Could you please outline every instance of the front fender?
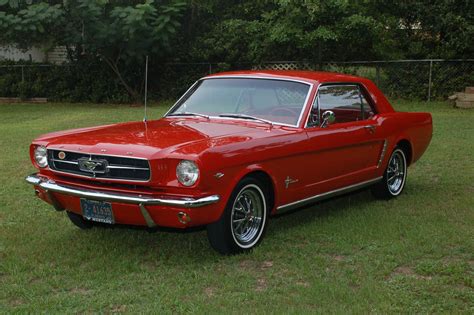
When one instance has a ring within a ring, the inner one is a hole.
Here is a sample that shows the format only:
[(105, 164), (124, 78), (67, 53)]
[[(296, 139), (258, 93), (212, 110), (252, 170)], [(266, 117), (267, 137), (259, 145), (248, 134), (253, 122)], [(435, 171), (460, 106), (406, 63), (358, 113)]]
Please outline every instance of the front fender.
[[(270, 169), (265, 167), (264, 163), (256, 163), (252, 164), (243, 166), (237, 166), (220, 170), (213, 175), (214, 179), (211, 181), (215, 181), (218, 193), (221, 197), (222, 203), (226, 205), (233, 191), (237, 185), (242, 179), (251, 174), (257, 172), (262, 172), (266, 174), (270, 179), (272, 183), (272, 188), (274, 192), (274, 200), (273, 209), (270, 210), (270, 213), (274, 213), (278, 202), (278, 198), (279, 194), (276, 175)], [(224, 175), (220, 178), (217, 178), (216, 174), (220, 173)]]

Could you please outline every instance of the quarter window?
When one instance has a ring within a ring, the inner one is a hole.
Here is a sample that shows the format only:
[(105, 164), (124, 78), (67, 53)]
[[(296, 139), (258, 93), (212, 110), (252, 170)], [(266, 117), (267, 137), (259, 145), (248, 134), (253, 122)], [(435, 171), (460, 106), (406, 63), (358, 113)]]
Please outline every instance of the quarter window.
[(325, 111), (329, 110), (334, 112), (336, 119), (334, 123), (340, 123), (356, 121), (367, 119), (374, 115), (372, 108), (358, 85), (327, 85), (319, 87), (318, 95), (313, 106), (310, 119), (310, 125), (319, 125), (321, 120), (320, 117)]
[(374, 114), (374, 112), (371, 106), (368, 102), (366, 98), (363, 93), (361, 93), (362, 109), (362, 119), (367, 119), (373, 116)]

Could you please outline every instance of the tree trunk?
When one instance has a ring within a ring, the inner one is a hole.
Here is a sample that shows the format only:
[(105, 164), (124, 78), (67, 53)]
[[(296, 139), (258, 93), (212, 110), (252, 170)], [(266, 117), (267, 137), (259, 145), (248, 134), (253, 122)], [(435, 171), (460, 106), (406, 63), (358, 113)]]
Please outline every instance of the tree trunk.
[(103, 56), (104, 59), (109, 66), (116, 75), (119, 80), (126, 90), (135, 103), (142, 103), (142, 101), (140, 97), (140, 94), (134, 89), (124, 80), (116, 62), (113, 62), (112, 60), (105, 56)]

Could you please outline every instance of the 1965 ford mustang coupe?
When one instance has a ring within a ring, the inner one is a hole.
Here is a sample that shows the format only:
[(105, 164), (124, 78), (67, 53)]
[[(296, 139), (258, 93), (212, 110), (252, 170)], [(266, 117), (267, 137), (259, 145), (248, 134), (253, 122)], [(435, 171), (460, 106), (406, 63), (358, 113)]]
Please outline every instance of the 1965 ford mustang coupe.
[(262, 240), (270, 216), (314, 203), (320, 200), (370, 186), (376, 197), (388, 199), (401, 195), (406, 182), (407, 167), (419, 159), (428, 146), (432, 136), (432, 121), (430, 113), (412, 113), (396, 112), (378, 88), (369, 79), (333, 73), (292, 71), (244, 71), (211, 75), (197, 81), (160, 120), (133, 122), (50, 133), (34, 139), (30, 149), (31, 160), (39, 172), (25, 179), (34, 186), (36, 195), (59, 211), (64, 209), (72, 222), (81, 229), (91, 228), (95, 222), (181, 229), (206, 225), (210, 245), (220, 253), (227, 254), (249, 251)]

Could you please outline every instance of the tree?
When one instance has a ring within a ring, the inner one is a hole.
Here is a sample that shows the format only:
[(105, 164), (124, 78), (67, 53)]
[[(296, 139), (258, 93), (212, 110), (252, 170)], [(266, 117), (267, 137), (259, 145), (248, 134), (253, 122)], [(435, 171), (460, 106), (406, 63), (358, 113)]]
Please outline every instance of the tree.
[(245, 1), (232, 7), (223, 13), (223, 17), (209, 32), (199, 35), (193, 47), (196, 55), (215, 60), (246, 61), (251, 62), (267, 60), (311, 60), (316, 61), (361, 59), (360, 54), (367, 58), (375, 58), (376, 54), (371, 48), (382, 26), (379, 22), (368, 14), (365, 7), (354, 2), (344, 1), (313, 1), (299, 0), (293, 1), (278, 0), (274, 1)]
[(386, 32), (383, 38), (388, 40), (386, 47), (392, 51), (396, 51), (403, 58), (438, 58), (453, 59), (472, 58), (474, 53), (474, 6), (471, 0), (420, 0), (416, 1), (377, 1), (370, 4), (372, 10), (378, 14), (378, 18), (384, 22)]
[[(23, 47), (33, 44), (39, 44), (51, 46), (62, 45), (67, 46), (71, 62), (87, 57), (100, 58), (112, 71), (133, 99), (139, 102), (140, 96), (136, 86), (127, 81), (123, 74), (123, 68), (137, 67), (146, 55), (162, 56), (171, 46), (171, 42), (180, 25), (179, 19), (186, 5), (182, 0), (170, 0), (169, 2), (157, 4), (152, 0), (147, 0), (143, 3), (129, 4), (136, 1), (118, 1), (100, 0), (54, 1), (33, 3), (32, 0), (23, 3), (18, 0), (9, 0), (15, 2), (15, 6), (9, 6), (8, 12), (0, 12), (0, 41), (18, 44)], [(6, 0), (1, 0), (0, 4), (7, 5)]]
[(181, 57), (187, 59), (235, 62), (257, 62), (265, 60), (290, 60), (335, 61), (431, 58), (472, 58), (474, 51), (474, 6), (470, 0), (439, 0), (393, 1), (303, 0), (271, 0), (235, 1), (196, 0), (191, 2), (191, 14), (185, 23), (191, 23), (194, 27), (184, 27), (191, 30), (186, 51), (192, 53)]

